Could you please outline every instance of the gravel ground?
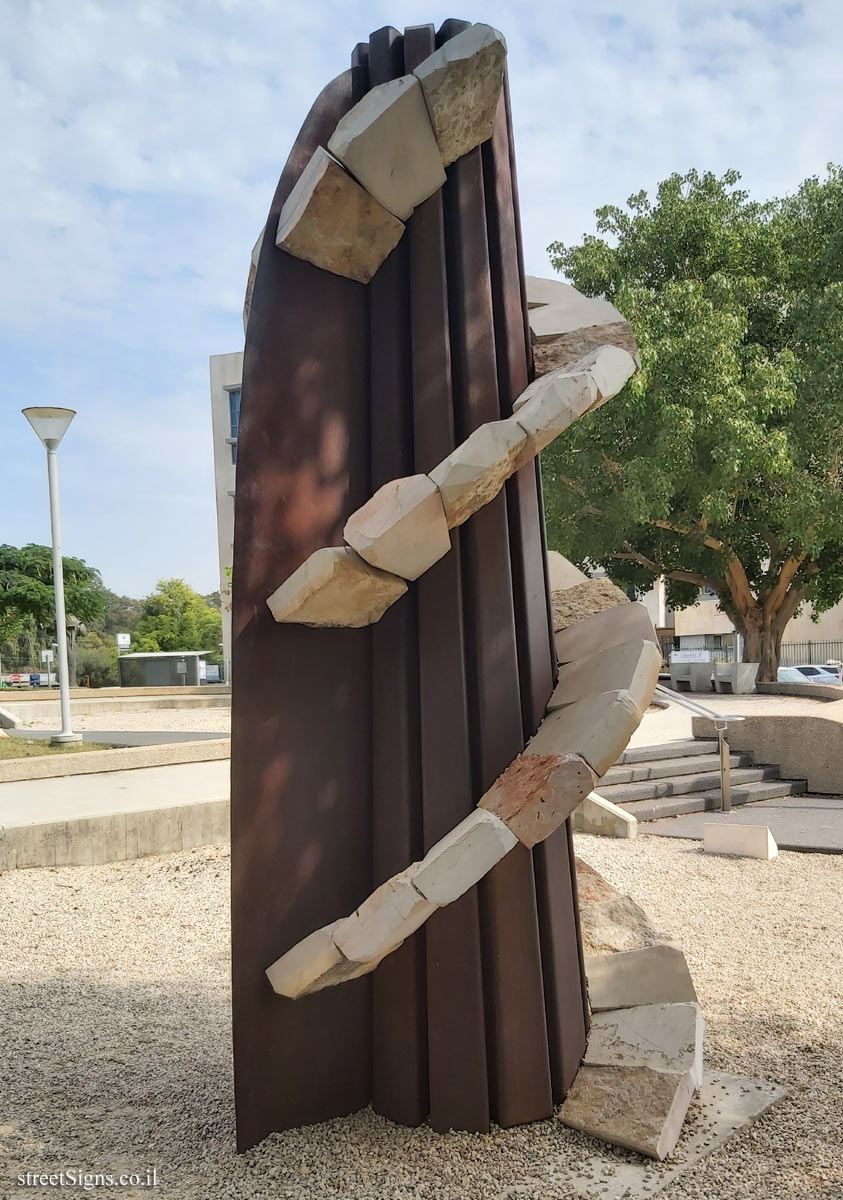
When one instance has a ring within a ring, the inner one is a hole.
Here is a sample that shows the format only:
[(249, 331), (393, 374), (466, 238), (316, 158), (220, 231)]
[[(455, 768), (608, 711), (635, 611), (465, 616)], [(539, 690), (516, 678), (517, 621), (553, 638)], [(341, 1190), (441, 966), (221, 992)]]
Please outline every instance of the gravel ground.
[[(57, 1193), (11, 1186), (25, 1170), (158, 1171), (159, 1194), (190, 1198), (276, 1197), (282, 1200), (567, 1200), (560, 1164), (587, 1161), (596, 1144), (552, 1121), (482, 1136), (403, 1129), (369, 1113), (272, 1137), (245, 1156), (233, 1153), (228, 974), (228, 852), (218, 847), (105, 867), (28, 870), (0, 876), (4, 934), (0, 945), (0, 1196)], [(577, 835), (577, 851), (623, 891), (634, 895), (659, 926), (674, 931), (685, 947), (708, 1022), (708, 1066), (762, 1076), (787, 1086), (792, 1095), (661, 1194), (700, 1200), (839, 1200), (843, 1195), (840, 1096), (843, 1055), (842, 864), (835, 857), (783, 854), (772, 863), (702, 857), (695, 843), (645, 838), (631, 844)], [(149, 1195), (142, 1190), (96, 1189), (93, 1195)]]
[[(104, 732), (129, 730), (218, 732), (228, 735), (231, 727), (231, 709), (223, 708), (186, 710), (170, 709), (134, 709), (125, 713), (108, 712), (97, 715), (73, 715), (73, 728), (77, 731), (100, 731)], [(26, 728), (47, 729), (56, 728), (56, 718), (31, 718), (21, 724)]]

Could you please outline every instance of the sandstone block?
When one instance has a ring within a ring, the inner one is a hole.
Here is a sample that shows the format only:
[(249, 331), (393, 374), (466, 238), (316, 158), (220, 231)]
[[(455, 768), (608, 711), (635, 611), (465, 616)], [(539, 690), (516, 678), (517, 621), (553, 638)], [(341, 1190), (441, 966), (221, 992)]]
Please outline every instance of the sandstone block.
[(340, 952), (333, 941), (332, 935), (338, 921), (315, 931), (294, 946), (271, 965), (265, 972), (274, 991), (278, 994), (294, 999), (359, 976), (374, 968), (378, 963), (369, 964), (365, 967), (348, 961)]
[(375, 86), (340, 120), (328, 144), (328, 149), (379, 203), (401, 220), (407, 220), (415, 207), (443, 186), (446, 176), (420, 84), (414, 75), (407, 75)]
[(593, 787), (594, 775), (587, 763), (575, 755), (550, 753), (538, 754), (527, 752), (515, 759), (479, 801), (479, 807), (495, 814), (525, 846), (532, 847), (545, 839), (559, 827)]
[(627, 690), (637, 707), (643, 712), (652, 700), (662, 662), (661, 652), (649, 639), (638, 639), (623, 645), (595, 652), (560, 668), (557, 685), (548, 703), (549, 712), (587, 696), (614, 690)]
[(575, 857), (574, 861), (578, 896), (580, 907), (620, 897), (621, 893), (591, 865), (579, 857)]
[(345, 526), (343, 536), (350, 547), (372, 566), (409, 580), (415, 580), (450, 550), (450, 536), (444, 508), (438, 488), (426, 475), (419, 474), (394, 480), (382, 486), (365, 505), (352, 514)]
[(609, 578), (586, 579), (586, 581), (553, 593), (551, 597), (551, 605), (554, 630), (558, 632), (583, 619), (598, 613), (630, 603), (627, 596)]
[(475, 24), (445, 43), (417, 67), (414, 74), (420, 81), (443, 163), (448, 165), (491, 137), (496, 112), (503, 85), (506, 45), (502, 35), (488, 25)]
[(629, 602), (590, 616), (584, 616), (555, 634), (554, 640), (558, 661), (564, 664), (586, 656), (598, 650), (618, 646), (638, 638), (647, 638), (659, 646), (658, 639), (647, 611), (643, 604), (636, 602)]
[(276, 236), (276, 246), (329, 272), (365, 283), (370, 280), (401, 238), (404, 228), (403, 223), (379, 203), (323, 149), (319, 146), (295, 184), (280, 213)]
[(625, 747), (632, 733), (641, 721), (642, 713), (627, 691), (617, 690), (586, 697), (548, 714), (527, 746), (526, 752), (530, 754), (567, 754), (581, 756), (599, 778), (612, 766)]
[(345, 958), (358, 964), (379, 960), (399, 946), (403, 941), (420, 927), (438, 907), (417, 891), (410, 879), (415, 868), (411, 868), (401, 874), (392, 877), (374, 891), (355, 912), (337, 923), (332, 934), (334, 942)]
[(777, 844), (769, 828), (765, 826), (740, 824), (723, 821), (723, 822), (703, 822), (703, 846), (705, 852), (729, 855), (745, 856), (768, 860), (775, 858), (778, 854)]
[(648, 947), (661, 940), (659, 935), (645, 912), (631, 897), (621, 895), (611, 899), (591, 904), (581, 904), (580, 913), (581, 930), (584, 954), (588, 956), (611, 954)]
[(619, 1067), (582, 1065), (559, 1114), (562, 1122), (589, 1135), (662, 1161), (676, 1146), (694, 1090), (693, 1082), (689, 1073), (664, 1072), (645, 1067)]
[(243, 322), (244, 334), (247, 329), (253, 291), (259, 257), (263, 242), (265, 231), (265, 226), (261, 231), (255, 244), (252, 251), (243, 308)]
[(584, 832), (603, 836), (632, 839), (636, 837), (638, 832), (638, 822), (636, 818), (617, 805), (592, 791), (572, 815), (572, 829), (576, 832)]
[(407, 591), (407, 585), (404, 580), (373, 568), (347, 547), (327, 547), (314, 552), (268, 599), (267, 603), (276, 621), (322, 627), (363, 627), (378, 621), (386, 610)]
[(557, 551), (547, 550), (548, 583), (550, 592), (567, 589), (588, 580), (588, 576)]
[(521, 457), (524, 462), (539, 453), (575, 421), (598, 403), (597, 387), (590, 372), (572, 373), (561, 371), (544, 375), (533, 381), (518, 400), (514, 409), (518, 423), (529, 437), (529, 445)]
[(451, 903), (465, 893), (516, 845), (518, 840), (505, 823), (492, 813), (476, 808), (472, 813), (430, 849), (424, 859), (412, 868), (412, 885), (425, 897), (433, 903), (440, 906)]
[(703, 1072), (703, 1045), (704, 1021), (699, 1005), (694, 1003), (679, 1003), (640, 1006), (598, 1013), (592, 1017), (584, 1063), (590, 1065), (630, 1067), (644, 1067), (681, 1074), (690, 1073), (696, 1091), (701, 1087)]
[(441, 463), (430, 473), (430, 477), (440, 490), (449, 528), (460, 525), (493, 498), (517, 467), (519, 456), (527, 443), (527, 436), (515, 420), (511, 418), (484, 424), (476, 430)]
[(697, 997), (684, 955), (678, 947), (665, 944), (614, 954), (589, 957), (585, 960), (590, 1005), (594, 1012), (645, 1005), (672, 1003), (697, 1003)]

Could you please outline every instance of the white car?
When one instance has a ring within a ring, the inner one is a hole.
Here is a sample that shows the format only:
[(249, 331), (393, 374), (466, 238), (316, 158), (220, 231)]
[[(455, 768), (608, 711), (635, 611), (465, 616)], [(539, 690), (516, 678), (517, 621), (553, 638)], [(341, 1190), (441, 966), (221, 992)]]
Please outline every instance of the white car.
[(828, 684), (841, 684), (841, 667), (829, 664), (824, 665), (803, 665), (787, 667), (779, 667), (777, 674), (777, 682)]

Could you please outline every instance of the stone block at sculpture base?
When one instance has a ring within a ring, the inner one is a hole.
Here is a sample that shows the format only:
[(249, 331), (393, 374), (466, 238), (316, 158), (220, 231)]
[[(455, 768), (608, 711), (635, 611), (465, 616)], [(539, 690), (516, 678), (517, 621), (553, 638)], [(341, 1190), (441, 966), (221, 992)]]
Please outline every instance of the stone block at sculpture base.
[(665, 944), (615, 954), (586, 957), (585, 964), (590, 1005), (594, 1012), (645, 1005), (671, 1003), (697, 1003), (697, 997), (684, 954), (678, 947)]
[(488, 25), (475, 24), (446, 42), (415, 69), (414, 73), (420, 82), (443, 162), (448, 165), (490, 138), (503, 85), (506, 45), (502, 35)]
[(572, 829), (576, 832), (583, 832), (603, 836), (622, 838), (635, 838), (638, 833), (638, 822), (636, 818), (592, 790), (572, 815)]
[(405, 226), (365, 190), (321, 146), (315, 152), (291, 191), (281, 210), (275, 241), (279, 248), (324, 270), (364, 283), (370, 280), (401, 238)]
[(364, 966), (348, 961), (334, 943), (332, 935), (339, 922), (318, 929), (298, 943), (271, 965), (265, 973), (276, 993), (292, 999), (358, 977), (374, 968), (377, 963)]
[(426, 475), (419, 474), (394, 480), (382, 486), (366, 504), (352, 514), (345, 526), (343, 535), (348, 545), (372, 566), (409, 580), (415, 580), (450, 550), (450, 538), (447, 520), (438, 488)]
[(569, 754), (581, 756), (599, 778), (613, 765), (641, 720), (643, 714), (627, 691), (618, 690), (587, 697), (548, 714), (526, 748), (529, 754)]
[(511, 419), (489, 422), (479, 427), (440, 464), (430, 472), (430, 478), (439, 487), (450, 529), (461, 524), (493, 498), (516, 468), (520, 453), (527, 444), (527, 436), (515, 420)]
[(328, 144), (328, 149), (379, 203), (401, 220), (408, 219), (414, 208), (443, 186), (446, 176), (420, 84), (414, 75), (407, 75), (375, 86), (340, 120)]
[(517, 839), (504, 822), (492, 813), (480, 809), (476, 809), (433, 847), (422, 861), (411, 869), (413, 885), (424, 897), (439, 906), (452, 903), (472, 887), (517, 844)]
[(560, 668), (557, 685), (548, 703), (548, 711), (552, 711), (590, 695), (621, 689), (628, 691), (637, 707), (643, 712), (652, 700), (662, 662), (661, 652), (651, 641), (639, 639), (624, 645), (599, 651)]
[(400, 875), (394, 876), (374, 891), (353, 914), (337, 922), (333, 932), (333, 940), (346, 959), (360, 963), (379, 960), (395, 949), (427, 920), (437, 907), (418, 892), (410, 880), (411, 868)]
[(516, 758), (479, 801), (479, 806), (494, 814), (503, 821), (523, 845), (531, 848), (546, 838), (562, 824), (593, 787), (594, 775), (587, 763), (575, 755), (533, 754), (528, 751)]
[(694, 1090), (691, 1074), (660, 1071), (645, 1067), (619, 1067), (582, 1065), (559, 1113), (562, 1122), (591, 1136), (660, 1160), (668, 1156), (676, 1146)]
[(678, 1003), (640, 1006), (595, 1013), (591, 1020), (584, 1064), (589, 1065), (629, 1067), (648, 1067), (656, 1070), (690, 1074), (696, 1091), (702, 1085), (704, 1020), (699, 1005), (694, 1003)]
[(315, 552), (268, 598), (267, 603), (276, 621), (322, 627), (362, 627), (376, 622), (390, 606), (407, 591), (405, 580), (373, 568), (347, 547), (328, 547)]
[[(620, 606), (630, 604), (628, 597), (610, 579), (603, 577), (586, 581), (553, 593), (551, 597), (552, 618), (555, 632), (559, 632), (584, 619)], [(603, 647), (594, 646), (576, 657), (581, 657)]]
[(778, 855), (778, 846), (769, 828), (765, 826), (733, 823), (726, 820), (720, 822), (703, 822), (703, 848), (706, 853), (752, 857), (770, 861)]
[(660, 645), (648, 613), (644, 605), (637, 602), (628, 602), (623, 605), (575, 621), (569, 626), (555, 633), (554, 640), (558, 661), (562, 664), (575, 661), (599, 650), (621, 645), (638, 638), (646, 638)]
[(610, 899), (591, 904), (581, 904), (580, 910), (583, 953), (587, 956), (610, 954), (648, 947), (662, 939), (643, 910), (630, 896), (620, 895)]

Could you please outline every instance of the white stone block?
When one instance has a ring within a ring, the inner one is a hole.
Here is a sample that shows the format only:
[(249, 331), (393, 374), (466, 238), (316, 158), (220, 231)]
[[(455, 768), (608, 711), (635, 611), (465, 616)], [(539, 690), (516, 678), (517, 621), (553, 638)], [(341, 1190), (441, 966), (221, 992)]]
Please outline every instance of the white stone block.
[(354, 978), (373, 970), (377, 962), (364, 965), (349, 962), (338, 949), (333, 940), (332, 935), (338, 921), (317, 930), (299, 942), (272, 964), (265, 973), (273, 989), (277, 994), (293, 999)]
[(676, 1146), (694, 1090), (691, 1074), (653, 1070), (647, 1067), (623, 1067), (582, 1065), (560, 1111), (560, 1118), (564, 1123), (589, 1135), (659, 1160), (668, 1156)]
[(568, 293), (575, 290), (571, 285), (558, 278), (546, 278), (527, 275), (525, 279), (526, 287), (527, 305), (529, 310), (556, 303), (566, 303), (568, 299)]
[[(530, 310), (530, 325), (538, 343), (554, 340), (566, 334), (592, 327), (612, 326), (620, 323), (627, 324), (623, 315), (608, 300), (586, 296), (571, 285), (559, 280), (537, 280), (531, 286), (529, 277), (527, 283), (528, 306)], [(545, 298), (537, 304), (537, 295)], [(531, 294), (535, 301), (530, 304)]]
[(258, 261), (263, 242), (266, 227), (264, 226), (260, 233), (252, 251), (243, 308), (243, 323), (244, 333), (247, 331), (249, 315)]
[(381, 959), (395, 949), (424, 923), (438, 907), (418, 892), (411, 881), (412, 868), (400, 874), (392, 877), (373, 892), (354, 913), (338, 922), (333, 932), (333, 940), (345, 958), (357, 963), (364, 963)]
[(347, 547), (327, 547), (314, 552), (268, 599), (267, 603), (276, 621), (283, 623), (296, 623), (319, 627), (363, 627), (378, 621), (386, 610), (407, 591), (407, 584), (403, 579), (373, 568)]
[(593, 407), (597, 408), (620, 392), (638, 368), (634, 358), (626, 349), (613, 345), (605, 345), (596, 349), (576, 363), (577, 370), (588, 370), (599, 392), (598, 400)]
[(679, 1003), (638, 1006), (596, 1013), (592, 1016), (584, 1062), (588, 1065), (649, 1067), (656, 1070), (690, 1073), (695, 1089), (699, 1090), (702, 1085), (704, 1020), (699, 1005), (695, 1003)]
[(448, 165), (491, 137), (498, 104), (503, 86), (506, 46), (503, 36), (488, 25), (476, 24), (446, 42), (415, 69), (414, 73), (420, 82), (443, 162)]
[(370, 280), (401, 238), (405, 226), (353, 179), (328, 152), (319, 146), (295, 184), (281, 210), (275, 241), (279, 248), (324, 270), (364, 283)]
[(515, 410), (517, 422), (529, 437), (529, 447), (521, 457), (526, 462), (528, 455), (533, 457), (548, 445), (575, 421), (593, 408), (598, 402), (598, 390), (590, 372), (572, 373), (563, 371), (553, 371), (534, 380), (517, 401)]
[(643, 713), (651, 702), (658, 679), (662, 661), (660, 649), (650, 640), (638, 639), (622, 645), (597, 651), (560, 668), (557, 685), (548, 703), (549, 712), (588, 696), (615, 690), (626, 690)]
[(721, 822), (703, 822), (703, 846), (705, 852), (727, 855), (745, 856), (768, 860), (775, 858), (778, 854), (777, 844), (769, 828), (765, 826), (733, 823), (726, 819)]
[(582, 758), (574, 754), (532, 753), (528, 745), (527, 751), (516, 758), (479, 801), (479, 807), (492, 812), (505, 823), (522, 844), (530, 848), (544, 840), (564, 822), (593, 787), (596, 781), (594, 773)]
[(476, 809), (430, 849), (424, 859), (411, 869), (412, 886), (433, 903), (440, 906), (453, 902), (473, 886), (519, 842), (504, 822), (492, 813), (481, 809)]
[(555, 634), (554, 640), (558, 661), (563, 664), (581, 659), (599, 650), (618, 646), (642, 637), (651, 640), (656, 646), (660, 645), (647, 610), (642, 603), (632, 602), (584, 618)]
[(381, 205), (402, 220), (407, 220), (415, 207), (443, 186), (446, 176), (420, 84), (414, 75), (407, 75), (375, 86), (340, 120), (328, 144), (328, 149)]
[(572, 754), (582, 757), (599, 778), (614, 764), (641, 720), (643, 714), (627, 691), (617, 690), (589, 696), (549, 713), (526, 748), (526, 752), (532, 754)]
[(527, 442), (527, 436), (514, 418), (485, 423), (476, 430), (441, 463), (430, 472), (430, 477), (440, 490), (449, 528), (460, 525), (497, 495), (507, 478), (517, 469), (519, 457)]
[(634, 816), (592, 790), (572, 814), (572, 827), (575, 832), (584, 832), (602, 836), (631, 839), (638, 836), (638, 821)]
[(697, 997), (684, 955), (678, 947), (667, 944), (661, 944), (640, 949), (605, 955), (586, 957), (585, 962), (590, 1006), (593, 1012), (665, 1003), (697, 1003)]
[(548, 583), (550, 593), (572, 587), (588, 580), (588, 576), (558, 552), (553, 550), (547, 550)]
[(350, 516), (342, 534), (351, 548), (372, 566), (409, 580), (415, 580), (450, 550), (450, 536), (443, 503), (437, 487), (427, 475), (420, 474), (393, 480), (382, 486), (367, 503)]

